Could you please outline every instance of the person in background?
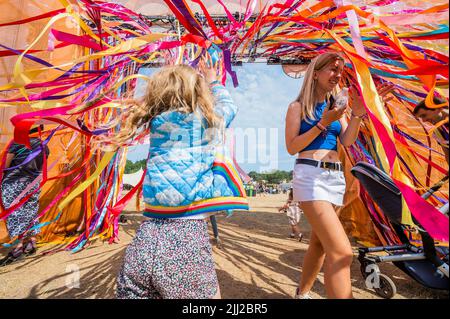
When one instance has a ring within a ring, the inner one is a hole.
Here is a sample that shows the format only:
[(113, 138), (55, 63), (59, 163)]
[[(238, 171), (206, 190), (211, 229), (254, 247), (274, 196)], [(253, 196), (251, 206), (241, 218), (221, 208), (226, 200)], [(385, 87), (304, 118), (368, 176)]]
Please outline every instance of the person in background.
[[(6, 224), (10, 238), (12, 239), (18, 236), (23, 236), (19, 242), (8, 254), (5, 258), (0, 261), (1, 266), (7, 265), (25, 256), (34, 254), (37, 248), (36, 243), (36, 236), (40, 230), (31, 228), (39, 224), (37, 218), (39, 209), (40, 185), (40, 181), (35, 181), (42, 173), (44, 157), (48, 157), (49, 151), (48, 146), (43, 146), (42, 141), (38, 138), (33, 136), (30, 139), (31, 150), (24, 145), (12, 143), (7, 152), (5, 168), (3, 172), (0, 172), (1, 184), (1, 198), (3, 205), (7, 210), (15, 201), (19, 200), (33, 192), (35, 193), (21, 206), (12, 212), (7, 218)], [(35, 134), (44, 129), (43, 125), (30, 130), (30, 135)], [(34, 152), (39, 152), (38, 155), (29, 161), (26, 161), (27, 157)], [(21, 195), (31, 183), (33, 185), (25, 194)]]
[(300, 230), (298, 225), (301, 219), (302, 213), (303, 213), (300, 208), (298, 202), (293, 201), (293, 189), (291, 188), (289, 192), (288, 199), (285, 205), (279, 209), (279, 212), (284, 211), (289, 219), (289, 223), (292, 231), (290, 235), (290, 238), (296, 238), (300, 241), (302, 241), (303, 235)]
[(422, 121), (429, 123), (433, 125), (438, 125), (434, 132), (434, 137), (441, 147), (444, 153), (448, 165), (449, 163), (449, 114), (448, 101), (435, 97), (434, 96), (433, 103), (439, 105), (443, 105), (442, 107), (436, 108), (429, 108), (426, 104), (424, 100), (417, 104), (412, 113)]

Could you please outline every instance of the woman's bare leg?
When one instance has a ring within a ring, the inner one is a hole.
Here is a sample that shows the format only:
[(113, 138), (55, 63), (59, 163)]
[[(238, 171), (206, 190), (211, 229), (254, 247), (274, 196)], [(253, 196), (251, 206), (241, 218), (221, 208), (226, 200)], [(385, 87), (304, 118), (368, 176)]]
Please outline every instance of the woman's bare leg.
[(300, 229), (298, 225), (291, 225), (292, 233), (296, 235), (302, 234), (301, 233)]
[(325, 258), (325, 254), (322, 246), (316, 234), (312, 230), (309, 246), (303, 260), (302, 270), (302, 274), (299, 285), (299, 293), (303, 295), (308, 293), (312, 288), (317, 277), (317, 276), (321, 269)]
[[(326, 201), (311, 201), (302, 203), (302, 208), (313, 230), (313, 235), (311, 239), (311, 244), (305, 257), (303, 269), (301, 288), (301, 292), (307, 292), (314, 282), (318, 273), (317, 269), (323, 264), (323, 254), (326, 253), (326, 266), (324, 267), (325, 279), (325, 286), (328, 298), (352, 298), (352, 292), (350, 276), (350, 268), (352, 261), (353, 255), (350, 243), (339, 219), (332, 205)], [(321, 249), (314, 237), (316, 237), (321, 245)]]

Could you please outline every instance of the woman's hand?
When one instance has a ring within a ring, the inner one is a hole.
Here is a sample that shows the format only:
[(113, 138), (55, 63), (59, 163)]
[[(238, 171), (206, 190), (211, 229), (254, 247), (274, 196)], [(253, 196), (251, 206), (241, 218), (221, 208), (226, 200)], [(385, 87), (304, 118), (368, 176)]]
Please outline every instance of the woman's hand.
[(209, 84), (217, 80), (219, 80), (220, 75), (217, 70), (218, 66), (218, 62), (214, 63), (213, 65), (212, 59), (209, 53), (206, 53), (206, 55), (202, 57), (198, 64), (200, 73), (203, 75), (208, 84)]
[(351, 87), (350, 92), (351, 105), (352, 109), (352, 114), (359, 117), (364, 115), (367, 113), (366, 112), (363, 101), (356, 88), (355, 87)]
[(342, 117), (346, 110), (346, 108), (334, 108), (330, 110), (328, 106), (327, 106), (324, 111), (321, 119), (320, 122), (322, 125), (327, 126), (331, 124), (333, 122), (338, 120)]

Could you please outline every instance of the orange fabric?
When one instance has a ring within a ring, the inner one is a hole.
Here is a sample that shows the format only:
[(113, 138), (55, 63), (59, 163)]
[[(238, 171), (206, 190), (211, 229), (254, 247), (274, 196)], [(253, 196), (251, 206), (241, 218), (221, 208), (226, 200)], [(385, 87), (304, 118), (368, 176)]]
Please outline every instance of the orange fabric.
[(346, 155), (341, 146), (339, 149), (339, 156), (340, 160), (344, 165), (344, 173), (346, 181), (346, 192), (344, 198), (344, 205), (337, 210), (340, 215), (340, 219), (346, 232), (349, 235), (359, 242), (367, 246), (373, 245), (374, 246), (381, 244), (375, 230), (368, 211), (365, 205), (359, 196), (360, 192), (360, 185), (356, 178), (351, 174), (350, 170), (353, 166), (353, 165)]
[[(0, 21), (5, 23), (28, 18), (54, 10), (63, 8), (58, 0), (37, 1), (33, 0), (7, 0), (0, 2)], [(58, 222), (43, 228), (39, 238), (42, 243), (62, 239), (66, 233), (75, 230), (81, 222), (84, 206), (81, 195), (63, 210), (63, 214)], [(17, 49), (23, 49), (36, 38), (50, 19), (45, 19), (21, 25), (2, 27), (2, 32), (0, 36), (0, 43), (6, 46)], [(58, 163), (75, 163), (72, 169), (77, 167), (76, 159), (82, 158), (83, 150), (82, 141), (78, 136), (66, 152), (67, 144), (71, 138), (71, 134), (54, 136), (49, 144), (50, 155), (47, 163), (51, 163), (59, 158)], [(16, 114), (33, 111), (31, 107), (24, 104), (23, 106), (0, 107), (0, 151), (2, 151), (8, 142), (13, 136), (13, 127), (9, 119)], [(47, 206), (72, 178), (72, 176), (47, 182), (42, 189), (40, 200), (40, 211)], [(35, 56), (54, 64), (58, 64), (67, 60), (67, 56), (78, 57), (82, 52), (78, 47), (70, 46), (50, 52), (33, 53)], [(0, 86), (10, 82), (17, 56), (2, 57), (0, 65)], [(79, 33), (71, 21), (67, 20), (57, 23), (56, 27), (60, 30), (75, 34)], [(8, 236), (4, 221), (0, 221), (0, 243), (9, 242)], [(65, 172), (65, 164), (55, 165), (49, 172), (49, 178)], [(55, 218), (58, 213), (55, 206), (39, 222), (45, 222)], [(41, 68), (40, 64), (24, 59), (23, 63), (26, 68)], [(45, 81), (55, 75), (57, 71), (43, 73), (37, 81)], [(45, 37), (34, 49), (47, 49), (47, 37)], [(0, 95), (2, 99), (14, 97), (15, 91), (8, 96)], [(59, 157), (63, 154), (67, 154), (66, 160)], [(36, 93), (41, 92), (36, 89)]]

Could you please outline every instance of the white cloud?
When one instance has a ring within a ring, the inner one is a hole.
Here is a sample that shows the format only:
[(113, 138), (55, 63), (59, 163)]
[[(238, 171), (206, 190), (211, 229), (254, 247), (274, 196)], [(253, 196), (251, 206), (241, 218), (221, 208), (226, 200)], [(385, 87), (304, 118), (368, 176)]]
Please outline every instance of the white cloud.
[(158, 180), (154, 179), (153, 180), (147, 179), (149, 180), (146, 180), (145, 184), (147, 184), (153, 187), (157, 187), (162, 183)]
[(168, 157), (167, 158), (168, 161), (187, 161), (192, 160), (192, 157), (189, 152), (188, 152), (184, 149), (176, 148), (171, 150)]
[(154, 132), (155, 133), (151, 133), (150, 138), (163, 138), (164, 136), (164, 135)]
[[(238, 88), (233, 88), (230, 80), (227, 84), (227, 86), (233, 99), (238, 106), (239, 110), (232, 124), (233, 128), (274, 128), (278, 129), (278, 143), (277, 152), (279, 169), (292, 170), (293, 157), (288, 154), (285, 148), (284, 135), (285, 116), (289, 103), (293, 101), (298, 95), (302, 82), (301, 80), (292, 79), (285, 75), (279, 65), (271, 66), (259, 63), (255, 64), (244, 64), (244, 66), (233, 68), (237, 73), (240, 85)], [(250, 146), (250, 152), (255, 152), (259, 148), (269, 154), (275, 154), (268, 151), (269, 138), (268, 137), (266, 143), (258, 141), (255, 145)], [(265, 164), (257, 163), (252, 164), (247, 162), (239, 163), (245, 171), (253, 170), (259, 171)], [(140, 155), (144, 157), (143, 153), (148, 153), (148, 149)], [(169, 128), (170, 132), (174, 128)]]
[(301, 85), (301, 81), (292, 79), (284, 75), (280, 66), (270, 66), (259, 64), (246, 64), (241, 68), (236, 68), (240, 82), (240, 87), (234, 89), (230, 87), (230, 93), (240, 109), (231, 127), (244, 129), (249, 127), (258, 128), (267, 128), (267, 133), (271, 127), (278, 131), (278, 141), (275, 146), (270, 144), (270, 140), (267, 134), (266, 141), (262, 141), (258, 140), (258, 134), (256, 143), (246, 143), (247, 150), (243, 150), (244, 157), (237, 160), (244, 170), (256, 170), (267, 169), (267, 163), (261, 163), (258, 159), (258, 154), (266, 154), (266, 159), (270, 158), (269, 162), (276, 166), (271, 168), (288, 170), (292, 169), (292, 158), (285, 149), (284, 134), (285, 116), (289, 103), (296, 98)]
[(204, 171), (204, 170), (209, 168), (209, 165), (205, 163), (196, 163), (188, 167), (186, 171), (189, 172), (189, 171), (193, 172), (197, 172)]
[[(247, 81), (250, 82), (257, 81), (258, 78), (256, 74), (250, 74), (246, 73), (245, 76)], [(248, 85), (247, 82), (246, 84)]]
[(163, 164), (167, 162), (166, 158), (162, 156), (153, 156), (150, 158), (150, 162), (156, 165)]
[(172, 188), (168, 189), (166, 189), (161, 192), (156, 193), (155, 196), (158, 201), (163, 205), (174, 206), (178, 205), (184, 200), (184, 196), (183, 196), (176, 190)]
[(144, 202), (147, 204), (152, 205), (156, 204), (156, 198), (154, 197), (146, 197), (145, 199), (144, 197)]
[(178, 173), (174, 170), (170, 168), (165, 170), (163, 174), (165, 179), (166, 179), (171, 183), (176, 181), (180, 179), (180, 177)]
[(175, 149), (179, 148), (186, 148), (190, 145), (184, 141), (170, 140), (167, 141), (160, 145), (161, 148), (171, 148)]
[(157, 127), (157, 130), (164, 132), (168, 132), (169, 133), (179, 129), (180, 127), (180, 126), (173, 123), (167, 122), (166, 122), (161, 125)]

